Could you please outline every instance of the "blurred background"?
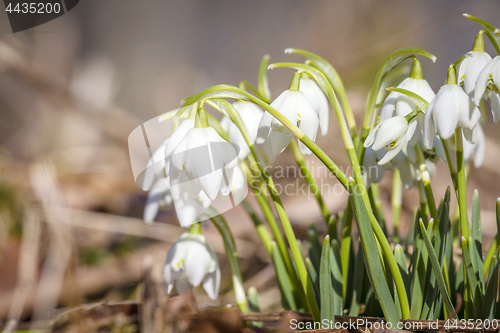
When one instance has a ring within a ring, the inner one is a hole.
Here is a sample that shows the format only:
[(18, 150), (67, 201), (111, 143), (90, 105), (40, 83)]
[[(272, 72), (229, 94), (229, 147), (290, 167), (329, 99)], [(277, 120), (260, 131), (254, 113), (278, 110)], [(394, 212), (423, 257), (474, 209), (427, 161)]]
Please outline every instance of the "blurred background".
[[(146, 194), (134, 183), (127, 145), (128, 136), (133, 129), (152, 118), (179, 107), (181, 100), (215, 84), (225, 83), (236, 85), (243, 79), (256, 84), (258, 67), (262, 56), (269, 53), (272, 62), (304, 60), (282, 53), (288, 47), (307, 49), (329, 60), (342, 76), (359, 125), (362, 121), (365, 98), (379, 66), (388, 54), (402, 47), (421, 47), (437, 56), (437, 63), (421, 58), (425, 77), (436, 91), (444, 82), (448, 65), (470, 50), (480, 26), (461, 15), (468, 13), (500, 26), (500, 1), (437, 1), (295, 1), (179, 1), (85, 0), (69, 13), (53, 21), (26, 31), (12, 34), (5, 11), (0, 13), (0, 322), (12, 318), (44, 320), (53, 317), (61, 308), (92, 302), (129, 300), (140, 297), (141, 279), (147, 271), (159, 285), (166, 251), (182, 232), (173, 211), (162, 211), (153, 227), (145, 225), (142, 216)], [(279, 293), (274, 280), (274, 272), (251, 224), (241, 209), (236, 208), (225, 214), (236, 239), (246, 285), (258, 288), (262, 310), (280, 310)], [(485, 247), (494, 235), (494, 201), (500, 194), (499, 168), (500, 146), (498, 129), (490, 122), (486, 125), (487, 153), (482, 169), (472, 172), (469, 190), (480, 189)], [(304, 237), (310, 223), (317, 222), (320, 231), (325, 230), (316, 202), (306, 197), (284, 197), (285, 206), (300, 237)], [(198, 307), (233, 303), (229, 270), (220, 237), (208, 223), (204, 232), (219, 256), (223, 274), (220, 299), (215, 302), (210, 301), (201, 289), (196, 291)], [(330, 117), (330, 132), (316, 141), (340, 166), (347, 167), (348, 162), (334, 117)], [(286, 69), (275, 69), (268, 74), (273, 98), (288, 87), (293, 72)], [(400, 236), (406, 235), (411, 212), (418, 203), (418, 191), (405, 191)], [(445, 166), (441, 162), (433, 187), (439, 198), (450, 183)], [(328, 196), (325, 201), (333, 214), (344, 206), (348, 197), (341, 194)], [(385, 208), (390, 207), (391, 173), (381, 183), (381, 194)], [(276, 165), (293, 165), (293, 158), (287, 153), (280, 155)], [(282, 184), (296, 181), (288, 177), (276, 180)], [(487, 51), (494, 56), (494, 50), (487, 40)], [(308, 156), (308, 163), (316, 163), (314, 157)]]

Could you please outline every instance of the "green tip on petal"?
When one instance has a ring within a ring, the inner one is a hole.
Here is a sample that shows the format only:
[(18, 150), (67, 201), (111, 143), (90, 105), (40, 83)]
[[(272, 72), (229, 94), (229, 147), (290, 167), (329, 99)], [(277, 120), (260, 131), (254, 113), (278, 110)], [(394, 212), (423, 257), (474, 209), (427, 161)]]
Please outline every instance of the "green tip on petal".
[(446, 84), (457, 84), (456, 73), (455, 67), (454, 66), (450, 66), (448, 69)]
[(205, 128), (209, 127), (208, 118), (207, 114), (204, 108), (200, 106), (197, 110), (197, 112), (195, 118), (195, 128)]
[(484, 32), (482, 29), (478, 34), (473, 45), (472, 51), (485, 52), (484, 38), (483, 34)]
[(411, 72), (410, 78), (417, 79), (423, 79), (422, 70), (421, 65), (419, 61), (415, 56)]

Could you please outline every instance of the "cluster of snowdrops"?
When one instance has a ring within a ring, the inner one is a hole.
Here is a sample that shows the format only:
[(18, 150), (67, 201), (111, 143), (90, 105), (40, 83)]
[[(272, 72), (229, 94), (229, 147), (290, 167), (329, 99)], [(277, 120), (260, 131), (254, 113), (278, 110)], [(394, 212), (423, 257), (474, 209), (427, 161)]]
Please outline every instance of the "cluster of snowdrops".
[[(176, 289), (179, 294), (201, 284), (210, 298), (216, 299), (219, 293), (220, 271), (216, 255), (204, 238), (200, 221), (209, 218), (221, 233), (230, 265), (236, 304), (242, 312), (259, 311), (255, 288), (244, 289), (234, 240), (223, 216), (215, 211), (212, 204), (219, 195), (240, 202), (250, 216), (274, 267), (284, 309), (309, 312), (315, 320), (333, 320), (336, 314), (383, 316), (389, 324), (401, 319), (476, 318), (486, 319), (499, 318), (496, 299), (500, 266), (497, 259), (498, 235), (487, 254), (483, 256), (478, 193), (474, 195), (471, 216), (467, 212), (467, 177), (472, 162), (476, 168), (481, 166), (485, 153), (485, 139), (482, 126), (490, 110), (495, 124), (500, 120), (500, 56), (491, 57), (485, 50), (486, 36), (500, 55), (500, 31), (487, 22), (469, 15), (464, 15), (484, 26), (472, 43), (472, 49), (448, 67), (445, 84), (435, 93), (423, 76), (418, 56), (435, 61), (434, 55), (420, 49), (401, 49), (390, 55), (381, 65), (367, 99), (364, 121), (359, 131), (342, 82), (335, 68), (324, 59), (310, 52), (297, 49), (284, 50), (305, 57), (305, 63), (276, 63), (269, 65), (267, 56), (262, 60), (257, 87), (244, 80), (239, 86), (220, 85), (209, 88), (185, 100), (182, 108), (163, 115), (160, 119), (173, 119), (174, 132), (153, 154), (151, 162), (161, 167), (146, 170), (144, 188), (150, 189), (143, 218), (152, 223), (160, 209), (173, 203), (181, 225), (189, 228), (169, 250), (164, 271), (168, 294)], [(265, 169), (286, 149), (290, 149), (310, 188), (317, 186), (305, 163), (304, 154), (314, 154), (338, 180), (349, 194), (345, 209), (335, 215), (328, 211), (318, 190), (314, 193), (326, 225), (327, 234), (322, 243), (315, 224), (309, 230), (305, 252), (295, 235), (272, 178)], [(314, 142), (318, 133), (328, 135), (330, 111), (336, 118), (352, 168), (352, 177), (348, 177)], [(397, 234), (403, 189), (417, 186), (421, 194), (408, 236), (402, 241)], [(395, 245), (391, 244), (379, 198), (378, 183), (388, 170), (394, 170), (392, 202)], [(268, 88), (267, 70), (281, 67), (295, 69), (290, 86), (272, 101)], [(451, 186), (437, 203), (430, 182), (439, 159), (448, 165)], [(450, 217), (450, 191), (457, 197), (457, 213)], [(462, 261), (453, 257), (453, 246), (462, 247)], [(244, 198), (249, 187), (257, 199), (251, 204)], [(207, 106), (223, 115), (221, 121), (205, 110)], [(357, 224), (359, 236), (352, 234), (352, 222)], [(210, 147), (207, 154), (200, 154), (199, 147)], [(401, 81), (401, 73), (408, 76)]]

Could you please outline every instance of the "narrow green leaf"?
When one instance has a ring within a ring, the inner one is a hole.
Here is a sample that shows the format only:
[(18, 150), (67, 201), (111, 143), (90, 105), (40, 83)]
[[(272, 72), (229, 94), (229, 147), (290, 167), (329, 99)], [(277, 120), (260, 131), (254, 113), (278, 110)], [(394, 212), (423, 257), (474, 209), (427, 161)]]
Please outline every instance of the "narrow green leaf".
[(321, 255), (320, 266), (319, 283), (320, 305), (320, 317), (322, 321), (326, 319), (329, 321), (333, 320), (333, 310), (332, 295), (333, 297), (332, 288), (330, 268), (330, 238), (328, 234), (324, 240)]
[(255, 287), (251, 286), (248, 290), (247, 295), (248, 299), (249, 307), (250, 312), (260, 312), (260, 308), (258, 298), (258, 293)]
[(471, 260), (469, 244), (473, 243), (472, 242), (472, 237), (469, 237), (468, 241), (462, 236), (462, 254), (466, 272), (467, 276), (467, 281), (471, 287), (470, 291), (473, 303), (477, 313), (482, 313), (483, 298), (474, 268)]
[(342, 315), (343, 311), (342, 284), (343, 279), (342, 272), (342, 268), (339, 245), (337, 240), (331, 240), (330, 265), (330, 269), (332, 280), (333, 306), (334, 315)]
[(410, 317), (416, 320), (420, 319), (424, 298), (427, 258), (427, 251), (425, 245), (423, 245), (423, 239), (418, 220), (422, 219), (422, 210), (419, 208), (415, 217), (416, 222), (415, 225), (415, 242), (413, 243), (412, 270), (412, 284), (411, 307)]
[(441, 268), (439, 263), (435, 252), (428, 235), (422, 220), (419, 221), (421, 231), (424, 241), (428, 253), (432, 268), (436, 277), (437, 283), (440, 291), (443, 297), (444, 303), (447, 308), (449, 313), (454, 313), (455, 311), (453, 306), (449, 295), (445, 285), (444, 279), (441, 272)]
[(308, 234), (306, 244), (307, 244), (308, 254), (314, 267), (316, 272), (318, 272), (320, 267), (320, 260), (322, 249), (322, 247), (319, 241), (319, 235), (317, 229), (316, 224), (312, 223), (308, 230)]
[(484, 297), (485, 290), (484, 281), (485, 281), (483, 264), (482, 247), (481, 218), (480, 220), (480, 206), (479, 195), (477, 189), (474, 192), (472, 209), (471, 226), (472, 243), (470, 244), (471, 260), (473, 264), (480, 288)]
[(278, 282), (279, 289), (280, 289), (285, 309), (289, 309), (293, 311), (298, 311), (294, 296), (292, 292), (292, 283), (286, 270), (286, 268), (278, 248), (274, 240), (271, 245), (271, 253), (275, 269)]
[(494, 319), (495, 310), (496, 304), (496, 299), (498, 288), (498, 274), (499, 270), (497, 256), (495, 255), (492, 260), (492, 264), (489, 273), (488, 280), (486, 286), (486, 294), (485, 296), (483, 310), (481, 318), (484, 320), (487, 319), (491, 320)]
[(483, 271), (484, 275), (485, 275), (489, 272), (490, 266), (493, 256), (497, 253), (498, 245), (498, 240), (496, 236), (495, 236), (486, 255), (484, 260)]
[(305, 261), (309, 274), (310, 279), (312, 283), (316, 297), (319, 293), (319, 275), (310, 258), (306, 257)]
[(405, 286), (408, 295), (409, 293), (410, 295), (410, 286), (409, 275), (407, 266), (406, 257), (403, 248), (398, 244), (396, 244), (394, 251), (395, 258), (398, 264)]
[(364, 203), (358, 188), (352, 179), (350, 179), (349, 186), (356, 213), (356, 218), (358, 227), (363, 245), (365, 264), (367, 268), (368, 276), (375, 292), (387, 322), (391, 322), (394, 327), (398, 323), (400, 319), (386, 281), (383, 269), (381, 265), (381, 260), (374, 235)]

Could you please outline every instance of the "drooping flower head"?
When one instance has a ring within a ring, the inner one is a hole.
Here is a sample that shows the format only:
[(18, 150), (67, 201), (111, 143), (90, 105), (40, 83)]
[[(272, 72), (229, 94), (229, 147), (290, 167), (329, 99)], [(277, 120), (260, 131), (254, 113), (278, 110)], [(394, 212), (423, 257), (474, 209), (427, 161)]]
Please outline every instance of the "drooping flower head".
[[(319, 119), (317, 114), (304, 94), (299, 91), (299, 80), (300, 74), (295, 74), (290, 90), (283, 91), (270, 105), (295, 125), (307, 136), (313, 141), (316, 139), (319, 123)], [(266, 140), (272, 151), (272, 155), (277, 156), (286, 148), (293, 138), (293, 134), (278, 120), (269, 113), (265, 112), (260, 123), (256, 143), (263, 144)], [(309, 154), (310, 152), (306, 146), (299, 142), (300, 149), (303, 154)]]
[(189, 183), (191, 187), (190, 196), (196, 196), (202, 190), (210, 200), (214, 201), (220, 191), (224, 195), (229, 194), (232, 180), (232, 170), (237, 164), (237, 157), (238, 153), (235, 147), (222, 138), (215, 129), (209, 126), (204, 108), (200, 108), (196, 120), (195, 126), (189, 130), (176, 147), (172, 155), (169, 175), (172, 195), (174, 200), (179, 198), (181, 186), (186, 183)]
[(458, 83), (471, 98), (473, 98), (477, 79), (480, 73), (484, 68), (491, 60), (491, 56), (485, 52), (484, 45), (484, 41), (483, 32), (481, 31), (476, 38), (474, 43), (473, 50), (466, 54), (464, 59), (460, 62), (458, 70)]
[(449, 139), (454, 133), (457, 128), (462, 128), (465, 138), (470, 142), (474, 142), (474, 130), (481, 116), (479, 109), (474, 104), (467, 94), (458, 86), (456, 82), (455, 69), (451, 66), (448, 71), (448, 76), (447, 83), (442, 86), (435, 97), (428, 106), (424, 119), (424, 145), (427, 149), (432, 148), (436, 131), (442, 139)]
[(316, 113), (318, 114), (319, 120), (319, 125), (321, 129), (321, 134), (322, 136), (326, 135), (328, 131), (329, 119), (329, 103), (327, 98), (317, 83), (312, 79), (308, 77), (301, 77), (299, 91), (304, 94)]
[(364, 147), (372, 146), (373, 150), (377, 151), (383, 148), (387, 150), (386, 155), (377, 163), (381, 165), (385, 164), (392, 160), (403, 148), (403, 146), (413, 137), (413, 132), (409, 131), (409, 122), (405, 117), (399, 116), (395, 116), (379, 123), (369, 134), (364, 143)]
[(220, 284), (220, 270), (217, 258), (214, 252), (207, 242), (204, 236), (200, 234), (189, 233), (185, 233), (180, 236), (178, 241), (172, 245), (167, 255), (164, 271), (164, 276), (167, 287), (167, 293), (170, 294), (175, 286), (179, 293), (185, 292), (192, 288), (202, 284), (204, 289), (209, 297), (214, 300), (218, 297)]
[[(394, 91), (392, 91), (386, 99), (382, 107), (379, 121), (381, 122), (390, 118), (396, 115), (404, 117), (413, 111), (419, 108), (423, 108), (416, 99), (404, 94)], [(410, 77), (403, 80), (397, 87), (403, 89), (410, 91), (420, 96), (428, 102), (429, 102), (434, 98), (435, 94), (427, 81), (423, 79), (420, 63), (415, 57)], [(421, 134), (421, 128), (423, 121), (423, 112), (409, 122), (409, 131), (413, 133), (413, 135), (410, 141), (413, 145)]]

